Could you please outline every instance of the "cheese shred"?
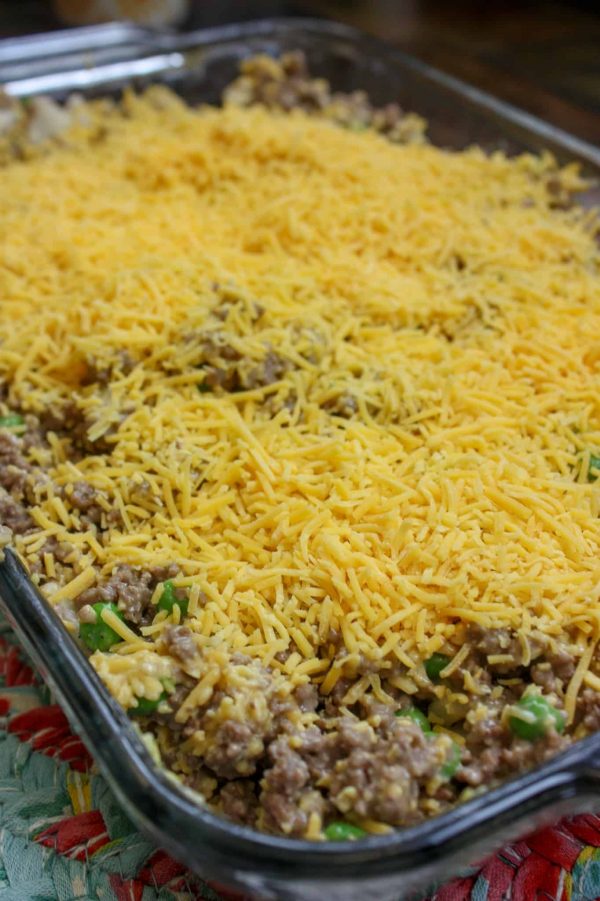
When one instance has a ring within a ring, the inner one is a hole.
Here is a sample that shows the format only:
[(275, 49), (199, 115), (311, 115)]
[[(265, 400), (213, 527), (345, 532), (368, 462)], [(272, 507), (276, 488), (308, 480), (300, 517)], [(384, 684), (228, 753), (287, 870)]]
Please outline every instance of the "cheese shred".
[[(56, 492), (39, 487), (32, 513), (39, 535), (74, 545), (81, 572), (52, 595), (53, 602), (71, 600), (123, 563), (142, 568), (177, 562), (191, 600), (188, 622), (199, 644), (223, 645), (282, 668), (295, 683), (313, 679), (330, 693), (351, 661), (365, 660), (399, 678), (436, 649), (461, 646), (471, 625), (563, 638), (584, 650), (566, 695), (569, 715), (590, 664), (600, 619), (600, 495), (596, 482), (580, 477), (581, 462), (600, 450), (600, 274), (592, 217), (576, 209), (553, 209), (550, 183), (557, 171), (550, 157), (487, 155), (477, 148), (454, 154), (429, 146), (393, 146), (371, 131), (352, 133), (297, 111), (285, 116), (260, 108), (191, 110), (165, 92), (152, 91), (105, 113), (104, 131), (81, 125), (63, 137), (62, 146), (0, 171), (0, 286), (0, 378), (11, 387), (10, 402), (25, 412), (55, 420), (42, 461)], [(71, 486), (82, 479), (100, 496), (102, 527), (91, 526), (69, 501)], [(103, 617), (125, 642), (141, 647), (141, 638), (108, 612)], [(78, 454), (59, 435), (71, 417), (81, 425)], [(165, 617), (145, 633), (142, 654), (159, 644)], [(215, 679), (208, 672), (190, 702), (205, 703)], [(580, 185), (574, 169), (558, 173), (568, 188)], [(450, 674), (466, 656), (466, 645), (446, 670)]]

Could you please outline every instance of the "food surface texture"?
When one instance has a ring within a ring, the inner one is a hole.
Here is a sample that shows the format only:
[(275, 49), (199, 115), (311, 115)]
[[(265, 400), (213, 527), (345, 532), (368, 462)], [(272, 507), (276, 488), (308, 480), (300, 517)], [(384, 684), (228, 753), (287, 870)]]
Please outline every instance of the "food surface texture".
[(156, 758), (217, 813), (266, 832), (338, 842), (414, 824), (528, 769), (600, 727), (600, 338), (599, 220), (571, 199), (584, 186), (575, 167), (558, 168), (550, 157), (446, 150), (428, 144), (421, 119), (394, 106), (375, 110), (362, 93), (344, 97), (308, 74), (300, 55), (249, 61), (219, 107), (192, 108), (161, 86), (113, 101), (38, 101), (0, 111), (0, 544), (15, 548), (48, 602), (82, 644), (95, 671), (140, 727)]

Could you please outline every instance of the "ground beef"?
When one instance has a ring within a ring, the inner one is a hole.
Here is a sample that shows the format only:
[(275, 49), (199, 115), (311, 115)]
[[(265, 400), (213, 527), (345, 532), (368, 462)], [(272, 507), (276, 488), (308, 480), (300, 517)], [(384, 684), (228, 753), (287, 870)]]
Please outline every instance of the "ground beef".
[(532, 682), (539, 686), (546, 693), (554, 692), (557, 687), (557, 679), (551, 665), (548, 661), (544, 661), (531, 667), (530, 674)]
[(212, 733), (212, 740), (204, 759), (206, 766), (220, 778), (232, 779), (238, 776), (253, 774), (256, 770), (257, 761), (261, 758), (264, 751), (264, 729), (262, 723), (250, 720), (246, 722), (241, 722), (232, 719), (223, 721)]
[(246, 297), (236, 294), (231, 288), (221, 287), (217, 282), (213, 286), (214, 291), (220, 295), (219, 302), (212, 311), (212, 316), (222, 322), (226, 322), (233, 310), (241, 310), (242, 314), (246, 313), (249, 319), (252, 324), (258, 322), (265, 313), (265, 309), (263, 305), (254, 301), (248, 301)]
[(279, 737), (268, 746), (268, 762), (261, 784), (260, 803), (266, 815), (266, 828), (288, 834), (303, 834), (310, 814), (313, 810), (323, 816), (355, 815), (377, 819), (397, 825), (410, 823), (420, 818), (419, 798), (427, 783), (437, 775), (451, 748), (446, 738), (427, 739), (417, 724), (395, 717), (391, 709), (383, 708), (377, 728), (368, 725), (366, 721), (346, 715), (336, 719), (325, 718), (320, 724), (292, 736)]
[(181, 661), (189, 660), (196, 656), (197, 652), (197, 648), (193, 638), (193, 633), (185, 626), (180, 625), (178, 626), (170, 626), (165, 629), (162, 635), (163, 642), (168, 652)]
[(304, 55), (300, 52), (292, 52), (285, 55), (278, 61), (265, 57), (258, 57), (245, 63), (242, 67), (242, 78), (228, 88), (225, 97), (226, 101), (245, 106), (254, 103), (260, 103), (269, 107), (288, 111), (295, 108), (301, 108), (310, 112), (325, 108), (331, 96), (328, 84), (323, 79), (310, 79)]
[(155, 609), (149, 604), (157, 584), (178, 575), (179, 568), (175, 563), (152, 567), (148, 571), (127, 565), (119, 566), (109, 579), (90, 588), (80, 594), (75, 600), (78, 607), (99, 602), (115, 603), (128, 621), (137, 624), (145, 624), (153, 619)]
[[(171, 709), (169, 713), (155, 712), (150, 715), (147, 722), (149, 728), (164, 727), (178, 740), (180, 735), (188, 735), (190, 731), (187, 723), (179, 723), (175, 715), (195, 684), (194, 680), (183, 673), (173, 692), (169, 693), (169, 705)], [(168, 763), (173, 769), (177, 768), (175, 764), (178, 756), (177, 748), (171, 747), (165, 754), (169, 759)], [(196, 769), (198, 768), (198, 761), (190, 756), (191, 765)]]
[(24, 418), (25, 422), (25, 430), (21, 436), (23, 450), (26, 454), (32, 448), (42, 448), (47, 447), (45, 434), (42, 430), (38, 416), (31, 414), (25, 414)]
[(34, 527), (34, 522), (25, 507), (17, 501), (2, 488), (0, 495), (0, 524), (8, 528), (15, 534), (24, 534)]
[(107, 362), (102, 363), (92, 356), (88, 357), (86, 361), (86, 371), (80, 383), (85, 386), (93, 384), (108, 385), (116, 376), (129, 374), (133, 369), (135, 365), (135, 361), (128, 351), (122, 350), (117, 355), (115, 359)]
[[(154, 714), (148, 721), (151, 727), (166, 725), (184, 742), (191, 738), (202, 736), (201, 746), (194, 749), (195, 767), (202, 766), (219, 779), (234, 779), (254, 775), (263, 757), (268, 744), (280, 730), (282, 723), (289, 717), (290, 711), (298, 709), (292, 697), (281, 693), (273, 673), (241, 653), (231, 654), (227, 667), (220, 661), (221, 676), (209, 700), (204, 706), (195, 708), (184, 722), (180, 721), (180, 709), (195, 684), (189, 677), (185, 677), (185, 689), (180, 686), (169, 696), (170, 714)], [(176, 754), (173, 764), (174, 770), (190, 774), (189, 754), (182, 760)]]
[(545, 693), (561, 693), (567, 686), (575, 670), (576, 660), (568, 649), (559, 645), (554, 651), (546, 650), (542, 660), (531, 667), (530, 672), (531, 681), (540, 686)]
[[(188, 763), (187, 772), (180, 776), (182, 783), (191, 789), (198, 792), (204, 799), (214, 801), (214, 796), (218, 786), (218, 782), (213, 775), (206, 768), (199, 766), (196, 758), (192, 755), (188, 755)], [(181, 758), (167, 750), (164, 751), (163, 758), (165, 765), (175, 770), (177, 769), (177, 763)]]
[(271, 765), (266, 772), (261, 784), (260, 803), (266, 815), (266, 826), (273, 831), (280, 831), (286, 834), (302, 834), (307, 826), (307, 815), (300, 807), (299, 802), (303, 792), (310, 784), (310, 771), (308, 765), (297, 752), (291, 749), (287, 738), (281, 738), (271, 744), (268, 751), (268, 758)]
[(203, 340), (200, 365), (205, 369), (204, 384), (212, 391), (234, 392), (253, 389), (272, 384), (280, 380), (290, 368), (290, 363), (271, 350), (267, 350), (264, 359), (258, 363), (245, 357), (228, 342), (225, 336), (219, 333), (215, 333)]
[(501, 749), (510, 742), (511, 738), (507, 728), (501, 721), (501, 716), (504, 705), (503, 700), (497, 699), (483, 704), (476, 705), (471, 718), (473, 722), (468, 724), (465, 752), (463, 754), (463, 765), (460, 772), (460, 780), (472, 786), (478, 786), (482, 784), (489, 784), (498, 768)]
[(36, 416), (28, 414), (23, 417), (24, 421), (24, 430), (22, 434), (16, 435), (6, 429), (0, 427), (0, 485), (12, 495), (14, 499), (31, 505), (36, 502), (34, 488), (38, 483), (50, 481), (47, 476), (39, 467), (33, 465), (28, 458), (29, 451), (33, 448), (44, 447), (44, 437), (39, 428), (39, 422)]
[(227, 392), (239, 391), (239, 381), (236, 369), (232, 367), (226, 368), (215, 366), (209, 366), (205, 368), (205, 375), (203, 385), (213, 392), (221, 390)]
[(136, 624), (141, 623), (145, 612), (149, 605), (155, 583), (151, 573), (125, 565), (117, 568), (115, 572), (105, 583), (96, 585), (86, 590), (77, 597), (76, 602), (78, 606), (100, 602), (117, 604), (127, 620)]
[(72, 565), (78, 559), (79, 553), (74, 546), (67, 542), (58, 542), (54, 536), (50, 536), (45, 542), (37, 554), (35, 559), (30, 563), (30, 569), (32, 573), (45, 573), (45, 569), (44, 556), (49, 555), (53, 556), (56, 573), (62, 581), (67, 582), (72, 578)]
[(23, 440), (4, 430), (0, 429), (0, 485), (17, 500), (22, 500), (24, 495), (26, 482), (32, 468), (30, 464), (23, 455)]
[(249, 389), (270, 385), (282, 379), (290, 367), (288, 362), (274, 352), (269, 350), (261, 364), (251, 370), (246, 379), (246, 384)]
[(343, 813), (354, 812), (360, 815), (395, 825), (407, 824), (416, 819), (418, 810), (419, 785), (411, 776), (406, 767), (402, 753), (389, 747), (373, 752), (370, 748), (354, 750), (345, 761), (337, 766), (331, 781), (331, 794), (334, 804)]
[(319, 696), (317, 686), (311, 683), (305, 683), (305, 684), (298, 686), (294, 694), (296, 703), (303, 712), (311, 712), (317, 709), (319, 702)]
[[(277, 394), (267, 398), (263, 404), (263, 409), (268, 418), (271, 419), (284, 410), (289, 414), (293, 414), (296, 408), (298, 399), (296, 392), (291, 391), (283, 398)], [(286, 427), (285, 422), (281, 422), (281, 428)]]
[(29, 476), (28, 469), (22, 469), (14, 465), (0, 466), (0, 485), (17, 500), (22, 500), (25, 496), (27, 480)]
[(546, 735), (534, 742), (524, 741), (513, 734), (501, 718), (504, 707), (516, 698), (506, 695), (501, 699), (491, 701), (477, 708), (483, 715), (475, 717), (473, 726), (466, 723), (466, 744), (463, 756), (463, 765), (457, 774), (457, 780), (475, 787), (489, 786), (534, 766), (566, 747), (570, 739), (551, 730)]
[(503, 780), (534, 767), (565, 749), (570, 744), (571, 738), (550, 731), (545, 737), (534, 742), (514, 738), (509, 747), (501, 751), (500, 757), (501, 767), (500, 772), (496, 774), (497, 779)]
[(352, 684), (352, 680), (348, 678), (339, 678), (333, 690), (328, 694), (323, 703), (323, 709), (326, 716), (334, 717), (339, 715), (340, 707), (343, 706), (343, 699)]
[(218, 798), (219, 807), (223, 814), (236, 822), (246, 825), (254, 825), (256, 821), (258, 800), (256, 794), (255, 784), (250, 780), (242, 779), (226, 783), (220, 791)]
[(0, 468), (7, 466), (15, 466), (22, 469), (29, 470), (31, 467), (22, 454), (22, 440), (6, 430), (0, 428)]
[(420, 117), (405, 113), (398, 104), (392, 103), (380, 108), (372, 105), (366, 92), (337, 93), (332, 91), (328, 81), (310, 76), (304, 54), (300, 50), (284, 54), (278, 61), (265, 56), (251, 58), (241, 65), (241, 76), (228, 87), (224, 94), (224, 102), (243, 107), (261, 103), (271, 109), (287, 111), (300, 108), (308, 113), (323, 116), (353, 130), (372, 129), (386, 135), (390, 140), (402, 143), (421, 143), (424, 139), (425, 123)]
[[(205, 372), (203, 385), (212, 391), (219, 391), (234, 392), (240, 390), (240, 381), (238, 364), (242, 358), (241, 354), (236, 348), (232, 346), (227, 336), (221, 330), (208, 333), (202, 333), (199, 337), (200, 356), (198, 364)], [(191, 340), (199, 340), (193, 336)]]
[(179, 565), (175, 563), (169, 563), (167, 564), (161, 564), (150, 567), (149, 571), (155, 584), (166, 581), (170, 579), (174, 579), (181, 571)]
[[(250, 390), (271, 385), (281, 380), (295, 365), (273, 349), (268, 331), (263, 319), (266, 309), (249, 298), (236, 294), (232, 287), (226, 288), (215, 285), (214, 289), (218, 296), (218, 301), (209, 314), (206, 327), (202, 329), (185, 330), (183, 334), (185, 366), (189, 366), (192, 358), (194, 367), (203, 370), (204, 376), (200, 384), (201, 390), (231, 393)], [(289, 326), (294, 347), (301, 356), (310, 352), (315, 340), (315, 334), (305, 334), (292, 322)], [(175, 353), (163, 363), (169, 369), (178, 370), (181, 354)]]
[(568, 189), (558, 174), (554, 174), (547, 178), (546, 184), (549, 200), (549, 204), (553, 209), (564, 210), (568, 210), (572, 208), (574, 204), (574, 197), (573, 192)]
[(502, 749), (500, 745), (492, 745), (492, 746), (482, 749), (477, 756), (468, 753), (465, 755), (466, 759), (458, 774), (458, 779), (462, 782), (472, 787), (489, 786), (493, 784), (494, 777), (498, 770), (500, 765), (500, 758)]
[(55, 561), (64, 564), (70, 560), (75, 552), (74, 546), (67, 542), (59, 542), (52, 535), (45, 543), (42, 547), (40, 553), (42, 555), (49, 553), (54, 557)]
[(581, 693), (579, 700), (578, 707), (579, 720), (587, 731), (591, 733), (600, 730), (600, 694), (592, 689), (586, 687)]
[(80, 512), (80, 519), (83, 525), (99, 525), (102, 519), (103, 509), (98, 503), (98, 493), (92, 485), (84, 481), (78, 481), (72, 486), (71, 490), (64, 493), (73, 508)]
[(269, 745), (264, 775), (261, 782), (260, 803), (264, 816), (263, 827), (270, 831), (300, 836), (306, 828), (310, 814), (316, 812), (324, 821), (335, 814), (335, 809), (319, 784), (324, 775), (330, 772), (332, 764), (339, 754), (336, 749), (337, 733), (327, 733), (322, 724), (312, 726), (299, 733), (278, 737)]
[[(108, 439), (115, 434), (118, 428), (118, 423), (111, 426), (106, 433), (92, 440), (89, 436), (89, 431), (94, 423), (78, 405), (74, 399), (58, 405), (49, 405), (40, 416), (40, 424), (44, 433), (50, 431), (68, 439), (71, 445), (70, 452), (72, 459), (76, 460), (89, 455), (107, 454), (113, 450), (114, 444)], [(126, 413), (122, 413), (121, 419), (125, 418)]]
[[(489, 670), (499, 673), (511, 673), (525, 663), (524, 648), (518, 636), (507, 629), (485, 629), (477, 625), (472, 625), (469, 630), (469, 641), (473, 643), (474, 648), (484, 656), (486, 665)], [(530, 661), (536, 660), (542, 653), (546, 645), (544, 637), (533, 632), (528, 639)], [(511, 662), (501, 663), (490, 663), (489, 657), (505, 655), (511, 657)]]
[(419, 818), (419, 796), (428, 781), (437, 776), (451, 746), (445, 738), (428, 739), (419, 726), (409, 721), (395, 717), (388, 707), (387, 714), (374, 734), (361, 723), (357, 726), (341, 721), (340, 734), (344, 755), (335, 765), (329, 786), (330, 796), (335, 806), (343, 813), (349, 812), (395, 825), (407, 824)]
[(358, 403), (355, 397), (348, 393), (344, 393), (325, 403), (324, 408), (333, 415), (348, 419), (357, 413), (358, 409)]

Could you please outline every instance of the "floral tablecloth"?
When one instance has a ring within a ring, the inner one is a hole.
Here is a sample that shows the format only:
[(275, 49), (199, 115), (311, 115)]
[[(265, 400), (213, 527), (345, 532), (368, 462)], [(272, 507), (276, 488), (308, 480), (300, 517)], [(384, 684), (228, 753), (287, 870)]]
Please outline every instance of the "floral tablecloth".
[[(6, 624), (0, 623), (0, 901), (188, 901), (242, 901), (241, 897), (225, 888), (204, 882), (139, 834), (120, 809), (81, 741), (71, 731), (63, 711), (52, 701)], [(430, 901), (593, 901), (600, 898), (600, 816), (584, 815), (567, 819), (502, 850), (471, 875), (457, 879), (438, 890)]]

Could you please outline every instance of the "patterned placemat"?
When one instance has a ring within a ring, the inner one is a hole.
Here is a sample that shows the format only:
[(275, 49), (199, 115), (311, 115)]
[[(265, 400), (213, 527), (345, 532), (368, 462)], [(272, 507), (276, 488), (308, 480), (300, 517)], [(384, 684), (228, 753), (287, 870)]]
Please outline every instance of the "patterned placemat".
[[(212, 901), (244, 901), (240, 895), (213, 884), (207, 884), (139, 834), (120, 809), (82, 742), (71, 731), (65, 715), (53, 701), (5, 623), (0, 622), (0, 900), (5, 901)], [(585, 815), (567, 819), (502, 850), (470, 875), (455, 880), (438, 890), (429, 901), (598, 901), (600, 897), (600, 816)]]

